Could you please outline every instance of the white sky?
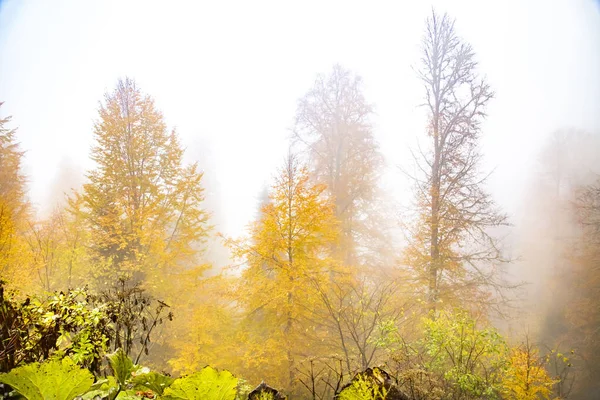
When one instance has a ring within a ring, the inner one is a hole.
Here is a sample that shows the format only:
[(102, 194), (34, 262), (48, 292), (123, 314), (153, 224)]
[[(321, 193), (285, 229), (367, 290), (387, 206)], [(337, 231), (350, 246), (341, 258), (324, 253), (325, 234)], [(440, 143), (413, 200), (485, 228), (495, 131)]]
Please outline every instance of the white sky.
[[(310, 88), (317, 72), (329, 72), (334, 62), (363, 75), (367, 99), (376, 105), (375, 132), (389, 165), (383, 186), (398, 199), (406, 198), (406, 181), (394, 166), (408, 162), (405, 146), (424, 133), (422, 111), (417, 108), (423, 93), (411, 65), (418, 64), (418, 46), (431, 3), (416, 1), (237, 1), (65, 1), (5, 0), (0, 3), (0, 96), (2, 116), (11, 115), (23, 148), (27, 151), (25, 164), (32, 199), (42, 210), (56, 200), (55, 182), (69, 176), (81, 176), (89, 161), (93, 121), (104, 92), (113, 88), (119, 76), (133, 76), (144, 91), (153, 96), (170, 126), (176, 125), (190, 159), (199, 159), (211, 184), (210, 203), (218, 205), (222, 232), (237, 236), (255, 214), (257, 197), (283, 160), (298, 98)], [(545, 138), (556, 128), (572, 126), (600, 133), (600, 3), (589, 0), (434, 1), (437, 10), (446, 11), (456, 18), (458, 33), (473, 45), (483, 71), (498, 95), (491, 105), (485, 128), (486, 169), (497, 168), (489, 184), (496, 199), (508, 212), (514, 212), (528, 170)], [(58, 172), (70, 165), (71, 172)]]

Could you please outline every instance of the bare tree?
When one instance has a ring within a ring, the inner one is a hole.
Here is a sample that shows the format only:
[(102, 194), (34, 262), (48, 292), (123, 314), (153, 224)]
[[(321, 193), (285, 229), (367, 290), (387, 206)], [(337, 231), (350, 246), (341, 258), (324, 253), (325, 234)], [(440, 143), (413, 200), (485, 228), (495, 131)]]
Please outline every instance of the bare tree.
[(558, 288), (558, 292), (565, 292), (566, 304), (555, 304), (555, 307), (562, 311), (563, 317), (563, 327), (560, 339), (566, 341), (569, 347), (576, 350), (578, 358), (576, 367), (574, 371), (577, 381), (574, 386), (573, 398), (584, 398), (592, 393), (591, 397), (596, 397), (600, 392), (600, 342), (598, 338), (600, 331), (600, 176), (596, 182), (583, 186), (577, 190), (573, 205), (580, 232), (570, 251), (571, 264), (569, 270), (569, 278), (562, 287)]
[(338, 356), (334, 355), (329, 357), (311, 357), (306, 360), (298, 367), (299, 381), (302, 385), (310, 394), (310, 398), (317, 400), (331, 399), (341, 388), (344, 383), (354, 375), (344, 367), (344, 360)]
[(407, 310), (408, 304), (398, 304), (400, 284), (394, 280), (384, 283), (377, 279), (366, 277), (351, 279), (338, 275), (324, 284), (312, 279), (312, 284), (317, 292), (322, 306), (314, 309), (310, 313), (313, 323), (321, 328), (317, 333), (323, 343), (323, 353), (333, 353), (343, 361), (345, 370), (352, 375), (382, 361), (382, 350), (376, 343), (378, 337), (380, 325), (388, 321), (399, 325), (403, 311)]
[(497, 240), (490, 233), (490, 229), (507, 224), (507, 216), (498, 211), (493, 201), (483, 188), (486, 176), (481, 176), (478, 166), (481, 159), (479, 148), (482, 122), (486, 115), (485, 108), (494, 95), (488, 84), (476, 74), (477, 64), (472, 47), (458, 37), (454, 28), (454, 21), (446, 15), (440, 16), (433, 11), (428, 19), (422, 43), (422, 57), (418, 75), (425, 87), (425, 106), (428, 112), (427, 148), (420, 147), (413, 153), (417, 166), (418, 174), (409, 174), (414, 181), (419, 218), (411, 232), (411, 241), (406, 252), (407, 262), (419, 272), (418, 277), (427, 288), (429, 309), (435, 311), (439, 301), (458, 301), (464, 297), (483, 299), (490, 294), (480, 289), (502, 286), (497, 273), (496, 264), (504, 261)]
[(57, 233), (58, 223), (56, 212), (47, 220), (36, 223), (29, 221), (29, 229), (25, 235), (25, 239), (28, 245), (31, 258), (31, 262), (37, 273), (41, 287), (46, 291), (52, 291), (60, 283), (61, 277), (59, 272), (60, 264), (61, 239)]

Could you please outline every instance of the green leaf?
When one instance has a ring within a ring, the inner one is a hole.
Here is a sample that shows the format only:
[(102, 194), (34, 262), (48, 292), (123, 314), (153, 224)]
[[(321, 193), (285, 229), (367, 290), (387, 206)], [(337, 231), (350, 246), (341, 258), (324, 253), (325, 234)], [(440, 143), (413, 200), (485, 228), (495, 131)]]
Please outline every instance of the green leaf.
[(133, 378), (131, 381), (133, 384), (145, 387), (162, 396), (165, 390), (174, 382), (174, 379), (170, 377), (154, 372), (150, 372), (148, 373), (139, 375)]
[(55, 359), (41, 364), (35, 363), (16, 368), (8, 373), (0, 374), (0, 382), (9, 385), (19, 394), (29, 400), (71, 400), (78, 396), (83, 394), (89, 390), (94, 381), (94, 377), (88, 370), (79, 368), (69, 357), (62, 360)]
[(135, 391), (129, 390), (125, 391), (120, 392), (116, 398), (116, 400), (139, 400), (142, 398), (135, 394)]
[(90, 388), (90, 390), (102, 389), (102, 388), (110, 384), (109, 379), (103, 379), (96, 381)]
[(238, 381), (229, 371), (223, 371), (219, 372), (211, 367), (205, 367), (200, 371), (189, 376), (175, 380), (170, 387), (164, 391), (165, 396), (169, 399), (198, 400), (234, 400), (236, 396), (236, 389)]
[(124, 386), (127, 380), (131, 377), (131, 373), (134, 368), (134, 364), (133, 363), (124, 352), (121, 348), (116, 351), (110, 355), (108, 355), (109, 362), (112, 369), (115, 377), (121, 386)]
[(108, 376), (107, 379), (103, 379), (96, 382), (91, 386), (90, 390), (81, 397), (82, 400), (91, 400), (98, 396), (103, 399), (114, 399), (117, 393), (118, 389), (118, 385), (115, 378), (112, 376)]
[(104, 398), (108, 397), (108, 392), (105, 390), (99, 389), (95, 389), (89, 391), (81, 396), (81, 400), (92, 400), (97, 397)]

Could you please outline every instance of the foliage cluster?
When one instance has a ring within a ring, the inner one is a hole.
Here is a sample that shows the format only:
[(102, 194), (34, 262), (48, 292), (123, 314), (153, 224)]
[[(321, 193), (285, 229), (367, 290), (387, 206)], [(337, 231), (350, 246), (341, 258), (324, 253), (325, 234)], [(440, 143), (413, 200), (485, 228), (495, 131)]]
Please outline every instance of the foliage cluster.
[(7, 373), (0, 374), (0, 383), (9, 385), (8, 399), (18, 395), (29, 400), (72, 400), (77, 398), (82, 400), (101, 399), (116, 400), (114, 399), (129, 400), (149, 398), (176, 400), (232, 400), (236, 398), (240, 381), (227, 371), (218, 371), (210, 367), (206, 367), (196, 373), (176, 379), (169, 377), (133, 363), (123, 350), (119, 350), (107, 356), (112, 374), (104, 378), (97, 379), (86, 369), (80, 367), (69, 357), (60, 358), (56, 357), (41, 363), (32, 363), (14, 369)]
[(27, 298), (21, 302), (8, 298), (4, 292), (2, 283), (0, 282), (0, 346), (0, 371), (6, 372), (21, 364), (46, 360), (55, 353), (71, 356), (73, 361), (94, 371), (98, 371), (104, 353), (107, 349), (114, 330), (106, 304), (95, 305), (94, 301), (85, 290), (77, 290), (55, 293), (42, 301), (38, 298)]
[[(111, 347), (119, 348), (124, 345), (126, 355), (133, 354), (134, 348), (138, 350), (136, 360), (139, 360), (142, 353), (147, 353), (153, 328), (162, 322), (161, 312), (167, 305), (154, 300), (140, 290), (120, 291), (113, 297), (111, 293), (99, 296), (91, 294), (85, 289), (69, 290), (65, 292), (56, 292), (44, 297), (40, 296), (30, 297), (20, 301), (4, 292), (2, 283), (0, 282), (0, 368), (0, 372), (6, 372), (25, 363), (40, 362), (53, 357), (69, 356), (73, 362), (95, 373), (100, 373), (104, 356)], [(153, 313), (146, 310), (156, 302), (157, 306)], [(136, 347), (132, 346), (134, 339), (138, 342)], [(170, 312), (167, 317), (172, 318)]]

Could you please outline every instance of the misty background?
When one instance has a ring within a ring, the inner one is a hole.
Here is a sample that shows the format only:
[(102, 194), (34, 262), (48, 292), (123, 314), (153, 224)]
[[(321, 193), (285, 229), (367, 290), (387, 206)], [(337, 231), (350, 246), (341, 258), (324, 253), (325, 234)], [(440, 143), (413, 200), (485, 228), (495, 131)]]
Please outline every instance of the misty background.
[(374, 131), (387, 163), (382, 186), (400, 203), (409, 197), (405, 178), (396, 166), (412, 162), (406, 149), (423, 130), (422, 89), (411, 66), (418, 64), (422, 22), (433, 6), (459, 20), (459, 34), (476, 49), (480, 67), (496, 94), (484, 125), (483, 148), (486, 170), (495, 169), (488, 185), (499, 205), (513, 216), (517, 214), (529, 172), (534, 166), (541, 147), (555, 130), (572, 127), (594, 133), (600, 131), (600, 51), (600, 6), (591, 0), (480, 2), (468, 1), (420, 2), (313, 2), (291, 5), (275, 2), (170, 2), (168, 6), (161, 2), (111, 1), (91, 3), (72, 1), (3, 1), (0, 5), (0, 92), (5, 103), (2, 112), (13, 116), (23, 148), (27, 150), (25, 165), (32, 200), (41, 214), (49, 211), (65, 189), (82, 182), (84, 170), (92, 166), (89, 158), (93, 122), (100, 97), (122, 76), (133, 76), (142, 88), (154, 96), (169, 125), (177, 127), (188, 157), (199, 161), (210, 183), (208, 200), (218, 206), (218, 229), (227, 235), (239, 235), (252, 218), (260, 193), (285, 155), (297, 99), (310, 87), (317, 73), (326, 73), (336, 62), (364, 77), (365, 98), (375, 106)]

